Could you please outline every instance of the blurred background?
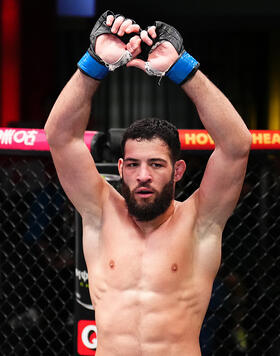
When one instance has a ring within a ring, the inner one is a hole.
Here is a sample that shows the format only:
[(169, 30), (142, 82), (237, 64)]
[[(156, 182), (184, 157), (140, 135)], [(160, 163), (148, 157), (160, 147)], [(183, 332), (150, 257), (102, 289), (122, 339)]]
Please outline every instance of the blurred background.
[[(185, 47), (201, 64), (201, 69), (229, 98), (242, 116), (250, 129), (280, 129), (280, 2), (276, 0), (263, 1), (259, 0), (199, 0), (192, 2), (174, 0), (170, 2), (156, 1), (56, 0), (41, 1), (31, 0), (1, 0), (1, 49), (0, 126), (42, 128), (57, 96), (76, 69), (76, 63), (88, 48), (90, 31), (97, 18), (108, 9), (134, 19), (144, 28), (159, 19), (175, 26), (183, 35)], [(170, 120), (180, 128), (202, 128), (192, 103), (185, 97), (181, 89), (166, 79), (162, 80), (159, 87), (156, 78), (149, 77), (136, 68), (119, 68), (103, 81), (93, 101), (92, 116), (88, 129), (105, 131), (111, 127), (125, 127), (136, 119), (147, 116), (156, 116)]]
[[(77, 68), (77, 63), (89, 47), (89, 34), (98, 17), (108, 9), (134, 19), (144, 28), (158, 19), (174, 25), (182, 33), (186, 50), (201, 63), (201, 69), (229, 98), (242, 116), (250, 129), (280, 129), (280, 2), (269, 0), (226, 0), (167, 1), (45, 0), (0, 0), (0, 127), (43, 128), (52, 107), (58, 95)], [(0, 253), (1, 286), (0, 301), (0, 330), (1, 356), (76, 355), (79, 344), (77, 333), (77, 283), (85, 292), (89, 283), (82, 283), (75, 271), (84, 269), (77, 262), (75, 241), (81, 238), (75, 210), (61, 188), (50, 156), (40, 152), (28, 151), (0, 150), (0, 218), (2, 235)], [(280, 252), (280, 199), (280, 151), (251, 151), (247, 173), (238, 207), (226, 226), (223, 242), (223, 263), (215, 281), (211, 300), (200, 337), (203, 356), (280, 356)], [(158, 80), (135, 68), (119, 68), (104, 79), (94, 97), (88, 129), (106, 132), (110, 128), (123, 128), (136, 119), (147, 116), (155, 116), (167, 119), (182, 129), (202, 128), (195, 109), (178, 86), (163, 77), (159, 86)], [(180, 185), (176, 198), (182, 201), (198, 188), (210, 152), (202, 151), (184, 151), (188, 161), (188, 172)], [(106, 157), (105, 141), (96, 140), (92, 152), (102, 174), (117, 178), (112, 139), (110, 143), (112, 157)], [(96, 334), (89, 334), (89, 341), (93, 341)], [(10, 137), (3, 135), (3, 141)]]

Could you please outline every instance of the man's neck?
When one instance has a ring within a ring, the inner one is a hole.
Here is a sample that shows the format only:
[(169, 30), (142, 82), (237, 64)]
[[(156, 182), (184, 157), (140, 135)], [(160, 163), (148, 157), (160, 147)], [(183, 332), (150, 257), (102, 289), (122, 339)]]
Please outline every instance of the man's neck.
[(163, 224), (173, 215), (175, 208), (175, 201), (173, 200), (168, 208), (165, 212), (154, 219), (149, 221), (140, 221), (133, 217), (132, 218), (134, 222), (144, 235), (148, 235), (156, 230)]

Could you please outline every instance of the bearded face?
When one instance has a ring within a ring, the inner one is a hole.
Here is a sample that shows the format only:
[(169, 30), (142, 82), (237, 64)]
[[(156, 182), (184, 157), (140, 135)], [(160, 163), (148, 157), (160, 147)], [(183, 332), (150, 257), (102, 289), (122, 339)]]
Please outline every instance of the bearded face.
[[(126, 202), (130, 215), (134, 216), (138, 221), (149, 221), (154, 219), (165, 212), (168, 208), (174, 198), (174, 173), (172, 173), (171, 179), (165, 184), (160, 193), (156, 190), (151, 188), (148, 183), (139, 183), (139, 185), (131, 191), (128, 185), (122, 179), (122, 192)], [(136, 200), (135, 196), (139, 193), (143, 197)], [(147, 198), (144, 196), (147, 195)]]

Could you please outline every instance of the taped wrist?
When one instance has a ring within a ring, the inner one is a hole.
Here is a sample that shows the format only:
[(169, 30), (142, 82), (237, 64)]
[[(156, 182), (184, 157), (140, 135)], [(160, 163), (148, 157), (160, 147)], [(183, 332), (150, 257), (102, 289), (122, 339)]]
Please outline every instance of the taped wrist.
[(109, 71), (109, 69), (104, 65), (99, 62), (90, 55), (88, 51), (85, 54), (80, 60), (77, 65), (80, 70), (85, 74), (97, 80), (101, 80), (105, 78), (107, 75)]
[(107, 75), (109, 71), (113, 71), (119, 67), (124, 65), (128, 63), (132, 58), (132, 54), (128, 51), (126, 50), (123, 54), (116, 62), (112, 63), (105, 63), (104, 61), (104, 65), (91, 56), (89, 52), (85, 52), (87, 53), (82, 57), (78, 63), (78, 67), (82, 72), (91, 77), (97, 80), (101, 80), (105, 78)]
[(110, 63), (105, 63), (106, 67), (111, 71), (113, 71), (119, 67), (124, 65), (128, 63), (132, 58), (132, 54), (127, 50), (125, 50), (122, 56), (114, 63), (108, 64)]
[(150, 64), (149, 62), (145, 62), (145, 71), (148, 75), (152, 76), (156, 76), (161, 77), (165, 75), (165, 72), (164, 72), (157, 70), (153, 69)]
[(181, 85), (189, 79), (195, 74), (198, 69), (200, 65), (200, 63), (196, 60), (188, 53), (185, 50), (178, 59), (166, 73), (166, 76), (170, 79), (177, 84)]

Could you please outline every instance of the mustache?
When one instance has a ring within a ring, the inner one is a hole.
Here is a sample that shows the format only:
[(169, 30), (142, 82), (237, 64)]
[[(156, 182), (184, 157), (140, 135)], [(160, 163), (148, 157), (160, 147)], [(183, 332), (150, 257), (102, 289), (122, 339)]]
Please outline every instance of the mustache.
[[(141, 182), (131, 191), (135, 191), (136, 189), (143, 188), (148, 188), (154, 191), (156, 190), (151, 186), (149, 182)], [(127, 185), (123, 178), (121, 178), (120, 181), (121, 185), (125, 184), (126, 185)]]
[(136, 192), (137, 190), (141, 190), (141, 188), (144, 188), (149, 190), (153, 192), (157, 192), (158, 191), (149, 184), (151, 183), (147, 183), (143, 182), (145, 183), (139, 183), (133, 190), (133, 192)]
[[(135, 217), (138, 221), (148, 221), (152, 220), (166, 211), (170, 205), (174, 195), (173, 182), (172, 176), (170, 181), (166, 183), (160, 192), (152, 188), (150, 182), (139, 182), (134, 190), (130, 190), (127, 184), (122, 179), (122, 194), (128, 207), (128, 211), (130, 215)], [(137, 203), (136, 198), (137, 194), (137, 190), (152, 190), (154, 195), (154, 201), (143, 205)]]

